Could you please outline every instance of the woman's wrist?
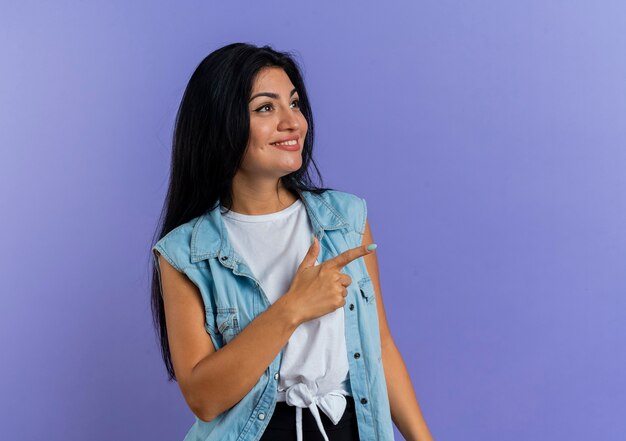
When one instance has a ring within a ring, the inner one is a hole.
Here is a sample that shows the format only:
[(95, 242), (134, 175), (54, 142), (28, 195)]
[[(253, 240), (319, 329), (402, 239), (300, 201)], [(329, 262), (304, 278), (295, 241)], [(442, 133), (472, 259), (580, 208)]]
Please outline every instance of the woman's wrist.
[(287, 292), (276, 301), (272, 306), (272, 307), (276, 309), (284, 322), (289, 324), (294, 330), (303, 322), (301, 315), (298, 310), (293, 301), (292, 295), (288, 292)]

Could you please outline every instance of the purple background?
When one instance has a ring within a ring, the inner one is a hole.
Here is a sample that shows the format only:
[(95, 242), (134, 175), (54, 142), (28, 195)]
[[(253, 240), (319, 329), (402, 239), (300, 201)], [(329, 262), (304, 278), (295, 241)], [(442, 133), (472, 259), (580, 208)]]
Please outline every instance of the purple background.
[(495, 1), (368, 4), (361, 2), (298, 4), (291, 2), (137, 2), (21, 1), (0, 5), (0, 204), (2, 208), (0, 326), (3, 350), (0, 368), (0, 437), (18, 440), (181, 440), (194, 419), (174, 382), (167, 384), (149, 313), (150, 245), (167, 184), (172, 124), (181, 95), (192, 70), (211, 50), (239, 40), (297, 51), (303, 64), (318, 127), (317, 154), (327, 185), (366, 197), (380, 267), (383, 295), (393, 335), (405, 359), (428, 425), (437, 440), (622, 440), (626, 431), (626, 68), (626, 7), (623, 2)]

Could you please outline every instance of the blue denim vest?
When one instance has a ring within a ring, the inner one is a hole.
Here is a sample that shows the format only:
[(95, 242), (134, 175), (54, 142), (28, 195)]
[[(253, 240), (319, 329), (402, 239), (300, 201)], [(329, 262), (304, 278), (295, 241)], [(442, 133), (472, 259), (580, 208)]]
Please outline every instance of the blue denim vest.
[[(215, 208), (174, 229), (155, 244), (152, 250), (157, 250), (173, 267), (182, 272), (199, 288), (205, 307), (205, 327), (217, 351), (230, 342), (255, 318), (269, 307), (270, 303), (249, 267), (233, 249), (228, 238), (218, 203)], [(349, 365), (349, 388), (355, 402), (360, 439), (364, 441), (392, 441), (394, 437), (385, 377), (383, 369), (375, 291), (363, 259), (359, 257), (341, 270), (352, 278), (345, 304), (345, 334)], [(279, 368), (283, 357), (280, 351), (253, 388), (234, 406), (209, 422), (197, 418), (183, 441), (257, 441), (262, 435), (275, 409)], [(321, 246), (317, 261), (323, 262), (351, 248), (361, 245), (367, 213), (366, 200), (346, 192), (328, 190), (320, 195), (305, 191), (299, 191), (315, 233)], [(158, 261), (153, 253), (158, 272)]]

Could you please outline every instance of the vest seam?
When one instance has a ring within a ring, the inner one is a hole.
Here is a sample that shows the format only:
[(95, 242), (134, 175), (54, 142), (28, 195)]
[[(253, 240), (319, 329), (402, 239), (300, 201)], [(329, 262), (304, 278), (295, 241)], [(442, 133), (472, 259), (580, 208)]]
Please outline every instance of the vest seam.
[(363, 219), (361, 228), (356, 232), (363, 236), (365, 231), (365, 226), (367, 219), (367, 206), (364, 198), (359, 197), (363, 206)]
[(325, 206), (335, 215), (339, 218), (342, 224), (343, 225), (333, 225), (329, 227), (346, 227), (350, 230), (353, 230), (352, 226), (348, 223), (344, 217), (336, 210), (322, 197), (314, 194), (314, 196), (318, 197)]
[(182, 272), (184, 271), (184, 268), (181, 268), (169, 254), (162, 245), (155, 245), (152, 249), (154, 258), (154, 252), (155, 250), (159, 252), (177, 271)]

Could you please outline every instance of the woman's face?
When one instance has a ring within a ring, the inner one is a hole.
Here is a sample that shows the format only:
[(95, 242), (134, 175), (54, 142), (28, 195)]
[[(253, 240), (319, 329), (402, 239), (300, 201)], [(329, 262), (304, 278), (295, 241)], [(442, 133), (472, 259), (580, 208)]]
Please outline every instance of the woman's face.
[[(298, 93), (286, 73), (281, 68), (271, 67), (259, 71), (253, 85), (252, 92), (249, 102), (250, 122), (250, 136), (240, 171), (258, 177), (263, 177), (274, 180), (298, 170), (302, 164), (302, 149), (308, 126), (307, 122), (300, 110)], [(273, 144), (288, 139), (292, 145), (278, 146)]]

